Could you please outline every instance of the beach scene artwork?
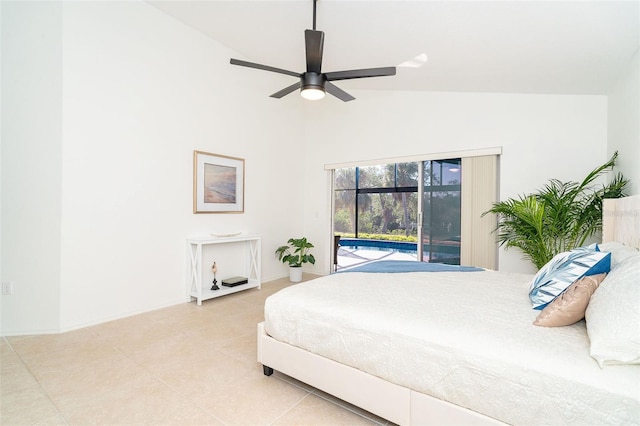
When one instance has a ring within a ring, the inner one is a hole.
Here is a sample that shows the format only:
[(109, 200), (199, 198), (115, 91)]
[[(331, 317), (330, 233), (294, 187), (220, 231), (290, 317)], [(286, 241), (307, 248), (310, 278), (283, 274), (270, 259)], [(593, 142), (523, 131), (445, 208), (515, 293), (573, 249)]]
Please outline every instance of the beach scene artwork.
[(235, 167), (204, 163), (204, 203), (236, 203), (237, 177), (237, 168)]
[(244, 213), (244, 159), (240, 158), (218, 155), (200, 151), (194, 151), (194, 184), (193, 213)]

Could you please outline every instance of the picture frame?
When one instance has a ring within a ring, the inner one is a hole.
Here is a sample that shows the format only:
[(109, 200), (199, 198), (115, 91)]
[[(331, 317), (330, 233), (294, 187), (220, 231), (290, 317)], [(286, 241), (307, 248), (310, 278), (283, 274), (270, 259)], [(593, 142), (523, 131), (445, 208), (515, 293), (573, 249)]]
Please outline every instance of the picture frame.
[(195, 150), (193, 158), (193, 213), (244, 213), (244, 178), (245, 174), (244, 159)]

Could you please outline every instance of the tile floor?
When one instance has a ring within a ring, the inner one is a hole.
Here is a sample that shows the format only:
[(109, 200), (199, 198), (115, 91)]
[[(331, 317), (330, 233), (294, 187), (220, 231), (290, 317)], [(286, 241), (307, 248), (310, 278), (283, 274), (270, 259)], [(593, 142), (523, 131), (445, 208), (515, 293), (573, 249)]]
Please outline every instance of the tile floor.
[(264, 376), (256, 358), (256, 324), (262, 320), (264, 299), (289, 284), (288, 278), (264, 283), (261, 290), (254, 289), (203, 302), (201, 307), (192, 302), (61, 334), (0, 338), (0, 425), (84, 425), (97, 424), (120, 425), (359, 425), (386, 424), (386, 421), (276, 372), (270, 377)]

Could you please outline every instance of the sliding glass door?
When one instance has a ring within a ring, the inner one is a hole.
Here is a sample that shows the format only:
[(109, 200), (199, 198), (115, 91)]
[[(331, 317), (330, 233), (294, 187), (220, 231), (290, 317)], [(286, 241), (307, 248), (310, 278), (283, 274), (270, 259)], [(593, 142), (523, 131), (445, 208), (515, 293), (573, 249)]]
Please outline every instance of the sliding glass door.
[(334, 252), (336, 269), (382, 259), (415, 260), (460, 264), (460, 159), (448, 160), (398, 163), (338, 169), (334, 171), (334, 232), (341, 244)]
[(421, 211), (422, 221), (421, 219), (419, 258), (426, 262), (434, 262), (460, 265), (461, 227), (461, 159), (447, 159), (449, 160), (422, 161)]

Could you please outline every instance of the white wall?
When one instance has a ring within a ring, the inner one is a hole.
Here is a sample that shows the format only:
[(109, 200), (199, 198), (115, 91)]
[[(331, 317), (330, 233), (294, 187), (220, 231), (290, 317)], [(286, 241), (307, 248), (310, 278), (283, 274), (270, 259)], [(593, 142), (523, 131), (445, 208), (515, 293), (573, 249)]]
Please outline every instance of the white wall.
[(2, 14), (2, 96), (1, 100), (2, 118), (1, 172), (2, 222), (1, 234), (2, 252), (2, 282), (13, 283), (13, 296), (1, 296), (1, 330), (10, 329), (16, 332), (49, 332), (58, 330), (60, 317), (60, 244), (62, 119), (62, 8), (60, 4), (49, 2), (1, 2)]
[[(57, 48), (47, 53), (48, 45), (32, 52), (43, 86), (53, 81), (53, 88), (34, 86), (33, 91), (43, 90), (20, 110), (25, 125), (3, 133), (2, 237), (3, 241), (2, 280), (16, 282), (16, 294), (3, 297), (2, 335), (67, 330), (185, 301), (185, 237), (192, 235), (241, 231), (263, 236), (263, 278), (267, 280), (288, 274), (272, 253), (287, 235), (303, 232), (302, 209), (281, 186), (292, 176), (303, 176), (302, 164), (288, 160), (299, 158), (302, 123), (290, 117), (299, 113), (295, 103), (279, 102), (260, 92), (261, 88), (248, 87), (242, 71), (228, 64), (231, 51), (142, 2), (85, 2), (16, 4), (3, 2), (3, 22), (25, 33), (21, 39), (3, 38), (3, 55), (23, 52), (23, 38), (39, 39), (44, 29), (51, 28)], [(192, 154), (196, 150), (245, 158), (245, 214), (192, 214)], [(16, 76), (31, 68), (30, 61), (10, 61)], [(14, 100), (11, 83), (3, 73), (3, 92)], [(292, 194), (301, 193), (302, 179), (289, 181)], [(266, 75), (261, 84), (279, 86), (282, 79)], [(29, 137), (27, 132), (39, 132), (47, 138)], [(35, 27), (26, 24), (37, 18), (43, 20)], [(9, 117), (3, 114), (4, 130)], [(25, 196), (27, 188), (34, 197)]]
[[(257, 71), (228, 66), (231, 51), (142, 2), (3, 3), (2, 8), (2, 280), (15, 282), (15, 295), (2, 297), (2, 335), (66, 330), (185, 301), (185, 236), (241, 230), (263, 236), (262, 270), (265, 281), (287, 274), (286, 268), (273, 257), (273, 249), (292, 236), (306, 235), (317, 245), (315, 273), (328, 273), (331, 235), (329, 181), (325, 163), (502, 146), (501, 199), (537, 189), (551, 177), (576, 180), (607, 159), (607, 97), (439, 93), (406, 93), (351, 91), (358, 99), (346, 104), (329, 97), (318, 103), (304, 103), (295, 95), (279, 102), (268, 97), (275, 87), (284, 87), (291, 82), (283, 76), (260, 73), (260, 79), (247, 78)], [(192, 155), (193, 149), (246, 158), (245, 214), (192, 215)], [(500, 254), (501, 269), (527, 272), (529, 268), (515, 251)]]
[[(607, 160), (607, 131), (606, 96), (572, 96), (407, 92), (352, 92), (358, 100), (345, 104), (331, 98), (309, 111), (307, 130), (308, 145), (306, 153), (307, 187), (305, 204), (308, 234), (314, 243), (318, 243), (321, 260), (315, 269), (328, 271), (330, 249), (330, 217), (326, 205), (326, 173), (323, 169), (324, 164), (419, 154), (424, 154), (481, 148), (502, 147), (503, 151), (500, 161), (500, 199), (534, 191), (552, 178), (567, 180), (581, 180), (590, 171)], [(500, 251), (499, 268), (506, 271), (533, 272), (533, 266), (520, 259), (521, 255), (516, 250)]]
[(619, 153), (618, 168), (630, 182), (628, 189), (629, 194), (640, 194), (640, 49), (635, 54), (628, 66), (621, 74), (619, 79), (611, 90), (608, 99), (608, 151), (610, 156), (616, 149)]

